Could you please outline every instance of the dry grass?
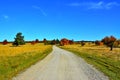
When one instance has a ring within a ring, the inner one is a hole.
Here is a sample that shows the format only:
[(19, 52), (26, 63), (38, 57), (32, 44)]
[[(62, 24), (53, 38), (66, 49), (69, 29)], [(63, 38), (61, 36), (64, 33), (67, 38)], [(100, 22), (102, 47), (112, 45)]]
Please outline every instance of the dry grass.
[(13, 47), (12, 44), (4, 45), (0, 45), (0, 80), (12, 80), (10, 79), (22, 70), (24, 70), (24, 69), (29, 67), (31, 65), (42, 59), (49, 54), (52, 50), (52, 46), (50, 45), (45, 45), (40, 43), (33, 45), (32, 45), (28, 43), (28, 44), (16, 47)]
[(103, 46), (93, 46), (95, 45), (90, 46), (92, 45), (88, 46), (89, 45), (81, 47), (80, 45), (67, 45), (65, 46), (60, 47), (67, 50), (68, 50), (76, 54), (77, 55), (82, 57), (83, 58), (89, 63), (93, 65), (98, 69), (100, 70), (107, 75), (110, 79), (111, 80), (120, 80), (120, 48), (114, 48), (113, 51), (109, 51), (111, 50), (107, 47)]
[(120, 60), (120, 48), (114, 48), (113, 51), (110, 51), (108, 47), (104, 46), (85, 46), (81, 47), (80, 45), (67, 45), (65, 46), (64, 47), (64, 48), (78, 50), (76, 51), (82, 52), (86, 52), (93, 55), (104, 57), (106, 57), (117, 61)]
[[(12, 46), (12, 44), (4, 45), (0, 45), (0, 56), (15, 56), (21, 54), (28, 53), (31, 52), (29, 53), (34, 52), (42, 52), (51, 46), (45, 46), (42, 44), (31, 45), (30, 43), (26, 43), (28, 44), (16, 47)], [(34, 54), (33, 53), (33, 55), (34, 55)]]

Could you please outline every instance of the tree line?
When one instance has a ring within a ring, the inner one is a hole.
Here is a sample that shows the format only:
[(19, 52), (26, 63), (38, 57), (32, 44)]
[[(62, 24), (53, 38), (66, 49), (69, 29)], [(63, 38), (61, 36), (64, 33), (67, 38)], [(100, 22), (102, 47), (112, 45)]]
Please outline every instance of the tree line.
[[(40, 43), (39, 39), (37, 39), (33, 41), (25, 41), (24, 39), (24, 35), (23, 37), (21, 32), (20, 32), (18, 33), (17, 33), (15, 37), (13, 42), (12, 43), (13, 46), (16, 46), (23, 45), (27, 42), (32, 43), (30, 44), (35, 45), (36, 43)], [(46, 45), (51, 44), (51, 45), (58, 44), (60, 43), (59, 39), (49, 40), (48, 41), (45, 37), (42, 42)], [(9, 43), (6, 38), (2, 43), (4, 45), (8, 44)]]
[[(110, 47), (111, 52), (113, 49), (113, 47), (118, 47), (120, 44), (120, 40), (118, 40), (113, 36), (107, 36), (105, 37), (99, 41), (97, 39), (94, 43), (97, 45), (107, 45), (105, 46)], [(45, 37), (42, 42), (46, 45), (50, 44), (53, 45), (58, 44), (62, 46), (70, 44), (74, 44), (75, 42), (76, 41), (65, 39), (67, 38), (64, 38), (60, 40), (59, 39), (47, 40)], [(15, 37), (13, 42), (12, 43), (13, 47), (14, 46), (24, 45), (26, 42), (24, 39), (24, 35), (23, 37), (21, 32), (20, 32), (18, 33), (17, 33)], [(31, 41), (29, 42), (33, 45), (36, 45), (34, 44), (41, 42), (37, 39), (33, 41)], [(5, 45), (9, 43), (7, 42), (9, 41), (5, 40), (2, 42), (4, 46)], [(83, 46), (85, 45), (85, 41), (81, 41), (80, 43), (82, 47)]]

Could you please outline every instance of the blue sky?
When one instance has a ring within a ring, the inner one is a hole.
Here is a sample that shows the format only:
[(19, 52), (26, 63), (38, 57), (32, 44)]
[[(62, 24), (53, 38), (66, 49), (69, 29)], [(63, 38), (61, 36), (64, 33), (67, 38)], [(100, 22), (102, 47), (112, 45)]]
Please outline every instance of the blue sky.
[(9, 41), (13, 41), (15, 36), (17, 32), (22, 32), (25, 37), (25, 40), (35, 40), (37, 37), (39, 40), (43, 40), (43, 38), (50, 39), (54, 39), (59, 38), (57, 39), (65, 38), (77, 40), (99, 40), (106, 36), (108, 36), (112, 35), (119, 39), (120, 39), (120, 1), (118, 0), (1, 0), (0, 3), (0, 41), (2, 41), (5, 39), (7, 39)]

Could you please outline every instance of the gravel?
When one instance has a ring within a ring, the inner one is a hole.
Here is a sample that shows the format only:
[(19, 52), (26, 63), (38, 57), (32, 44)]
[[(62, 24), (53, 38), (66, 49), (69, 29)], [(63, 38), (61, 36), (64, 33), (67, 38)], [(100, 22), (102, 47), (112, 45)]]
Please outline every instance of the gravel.
[(72, 53), (59, 48), (55, 46), (53, 46), (53, 50), (52, 53), (49, 54), (46, 58), (41, 61), (37, 62), (36, 64), (31, 66), (30, 68), (26, 69), (26, 71), (20, 73), (16, 76), (12, 78), (14, 79), (11, 80), (109, 80), (107, 76), (106, 76), (101, 72), (96, 69), (91, 65), (87, 63), (81, 58), (77, 56)]

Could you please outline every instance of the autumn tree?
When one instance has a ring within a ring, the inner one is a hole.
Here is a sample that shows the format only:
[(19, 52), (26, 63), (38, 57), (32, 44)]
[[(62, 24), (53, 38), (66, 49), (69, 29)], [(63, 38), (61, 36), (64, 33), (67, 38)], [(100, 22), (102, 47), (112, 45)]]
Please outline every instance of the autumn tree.
[(31, 41), (31, 44), (34, 45), (36, 44), (36, 41)]
[(7, 45), (8, 43), (9, 42), (5, 39), (3, 42), (3, 45)]
[(69, 40), (65, 38), (63, 38), (62, 40), (61, 38), (60, 44), (61, 46), (68, 45), (69, 45)]
[(99, 46), (103, 45), (103, 42), (96, 40), (95, 43), (95, 45)]
[(24, 45), (25, 44), (24, 37), (24, 35), (23, 37), (21, 32), (20, 32), (18, 33), (17, 33), (15, 38), (13, 39), (15, 39), (13, 43), (13, 45), (17, 46), (20, 45)]
[(111, 37), (106, 36), (106, 37), (102, 39), (102, 42), (109, 47), (110, 47), (111, 52), (113, 49), (114, 41), (115, 43), (116, 39), (114, 36), (109, 36)]
[(120, 40), (117, 40), (115, 41), (113, 46), (115, 47), (119, 47), (120, 42), (118, 41)]

